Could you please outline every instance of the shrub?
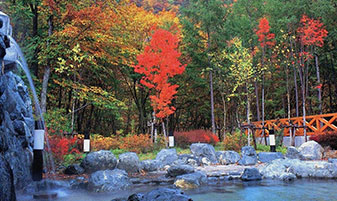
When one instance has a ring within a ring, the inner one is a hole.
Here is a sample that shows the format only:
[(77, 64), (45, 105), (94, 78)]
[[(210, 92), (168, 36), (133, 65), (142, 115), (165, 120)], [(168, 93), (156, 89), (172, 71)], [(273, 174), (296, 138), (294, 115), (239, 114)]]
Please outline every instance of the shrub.
[(119, 148), (120, 144), (119, 139), (116, 137), (103, 137), (102, 135), (96, 134), (91, 137), (91, 148), (93, 151), (104, 150), (116, 149)]
[(148, 152), (153, 150), (153, 144), (150, 138), (150, 135), (146, 134), (142, 134), (138, 135), (128, 135), (125, 137), (121, 139), (121, 142), (119, 148), (121, 149), (130, 151), (138, 153), (143, 153)]
[(223, 142), (224, 149), (227, 150), (231, 150), (240, 151), (241, 149), (241, 147), (245, 146), (247, 143), (247, 136), (239, 130), (236, 130), (236, 131), (230, 134), (227, 134)]
[(206, 130), (200, 130), (202, 129), (198, 130), (193, 130), (185, 132), (176, 132), (174, 133), (176, 145), (180, 147), (184, 148), (188, 146), (193, 143), (198, 143), (198, 142), (202, 143), (206, 143), (214, 145), (216, 145), (219, 141), (218, 137), (210, 131)]
[(71, 133), (71, 125), (70, 116), (68, 115), (66, 115), (66, 113), (65, 109), (52, 109), (54, 110), (50, 110), (44, 115), (45, 119), (45, 123), (49, 134), (53, 134), (51, 135), (58, 134), (62, 134), (65, 132)]
[(80, 154), (80, 148), (83, 144), (82, 140), (78, 139), (77, 136), (69, 137), (64, 137), (57, 135), (48, 135), (49, 144), (50, 146), (50, 150), (49, 150), (47, 145), (47, 151), (51, 151), (51, 152), (57, 163), (63, 163), (65, 159), (65, 156), (69, 154), (73, 154), (75, 155)]
[(337, 150), (337, 133), (335, 132), (328, 132), (323, 134), (311, 136), (310, 139), (311, 140), (313, 140), (320, 144), (320, 145), (324, 147), (329, 146), (333, 149), (336, 150)]

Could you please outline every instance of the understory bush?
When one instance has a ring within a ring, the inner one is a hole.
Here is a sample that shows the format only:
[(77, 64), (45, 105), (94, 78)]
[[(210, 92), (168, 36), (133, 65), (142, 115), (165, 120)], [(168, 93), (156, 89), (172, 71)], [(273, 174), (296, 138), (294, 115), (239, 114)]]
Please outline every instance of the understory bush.
[(327, 132), (327, 133), (316, 135), (310, 137), (310, 140), (313, 140), (320, 144), (321, 146), (325, 147), (329, 146), (331, 149), (336, 150), (337, 150), (337, 132)]
[(118, 149), (120, 146), (120, 142), (118, 138), (116, 137), (105, 137), (101, 135), (97, 134), (95, 134), (91, 136), (91, 150), (94, 151), (103, 150)]
[(236, 132), (231, 133), (227, 133), (224, 140), (223, 141), (223, 145), (225, 150), (231, 150), (240, 151), (242, 147), (246, 145), (247, 143), (247, 136), (239, 130), (234, 131)]
[(119, 148), (121, 149), (130, 151), (138, 153), (143, 153), (148, 152), (153, 150), (154, 145), (151, 140), (149, 135), (147, 134), (141, 134), (139, 135), (128, 135), (120, 139), (120, 143)]
[(51, 152), (57, 164), (71, 163), (81, 159), (83, 156), (82, 152), (83, 140), (80, 139), (76, 136), (71, 136), (67, 137), (58, 135), (48, 135), (49, 146), (46, 146), (46, 151)]
[(206, 130), (200, 130), (202, 129), (198, 130), (194, 130), (183, 132), (176, 132), (174, 133), (175, 141), (176, 145), (180, 147), (185, 148), (189, 146), (190, 144), (194, 143), (198, 143), (198, 142), (202, 143), (206, 143), (214, 145), (216, 145), (219, 141), (218, 137), (210, 131)]

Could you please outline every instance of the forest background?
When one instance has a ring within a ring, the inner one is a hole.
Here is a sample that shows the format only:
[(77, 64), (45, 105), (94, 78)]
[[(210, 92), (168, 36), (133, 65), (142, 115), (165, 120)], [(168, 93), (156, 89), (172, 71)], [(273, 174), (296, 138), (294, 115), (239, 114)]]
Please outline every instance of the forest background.
[(168, 31), (178, 38), (180, 55), (179, 60), (185, 66), (185, 72), (169, 78), (169, 82), (178, 86), (177, 92), (170, 104), (175, 112), (157, 120), (158, 124), (163, 122), (169, 131), (183, 131), (197, 129), (209, 129), (223, 137), (225, 133), (233, 131), (245, 122), (337, 112), (337, 82), (335, 58), (337, 58), (337, 3), (333, 0), (264, 0), (137, 0), (133, 1), (123, 0), (92, 1), (88, 0), (10, 0), (1, 2), (0, 9), (10, 16), (13, 29), (13, 36), (23, 48), (37, 88), (48, 128), (51, 133), (93, 133), (108, 136), (151, 133), (151, 123), (155, 118), (153, 105), (150, 98), (155, 92), (141, 83), (143, 75), (135, 72), (135, 67), (138, 63), (137, 56), (143, 53), (157, 29), (163, 29)]

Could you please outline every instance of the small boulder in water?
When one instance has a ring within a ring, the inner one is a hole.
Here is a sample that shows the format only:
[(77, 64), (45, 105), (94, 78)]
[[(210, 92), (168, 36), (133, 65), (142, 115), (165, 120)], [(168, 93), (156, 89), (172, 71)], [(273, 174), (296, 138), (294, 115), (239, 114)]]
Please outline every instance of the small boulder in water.
[(82, 174), (84, 173), (84, 169), (78, 164), (71, 164), (73, 165), (69, 165), (64, 171), (64, 174), (71, 175), (75, 175)]
[(124, 190), (130, 186), (132, 184), (126, 172), (127, 171), (116, 169), (112, 170), (110, 170), (98, 171), (90, 175), (88, 186), (89, 190), (96, 192), (111, 192), (115, 191)]
[(245, 168), (245, 169), (241, 176), (241, 180), (245, 181), (249, 181), (260, 180), (262, 179), (262, 177), (258, 169), (256, 168)]
[(174, 177), (185, 174), (192, 173), (194, 172), (194, 168), (192, 166), (188, 165), (173, 165), (175, 166), (171, 166), (167, 171), (167, 176), (170, 177)]

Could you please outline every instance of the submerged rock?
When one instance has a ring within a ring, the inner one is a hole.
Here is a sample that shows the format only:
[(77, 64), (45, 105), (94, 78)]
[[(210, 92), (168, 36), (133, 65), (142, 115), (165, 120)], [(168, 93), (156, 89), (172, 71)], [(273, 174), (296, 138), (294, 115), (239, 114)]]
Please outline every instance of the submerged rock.
[(127, 201), (192, 201), (192, 200), (189, 196), (185, 195), (182, 191), (178, 189), (163, 188), (159, 188), (144, 194), (134, 194), (130, 196), (129, 197)]
[(291, 173), (283, 173), (280, 175), (280, 179), (286, 182), (294, 181), (296, 179), (296, 175), (295, 175)]
[[(215, 151), (214, 147), (212, 145), (204, 143), (195, 143), (191, 145), (190, 148), (191, 151), (194, 156), (201, 158), (201, 161), (203, 158), (206, 158), (211, 162), (209, 163), (214, 164), (218, 163), (218, 162)], [(205, 159), (204, 160), (204, 164), (207, 164), (207, 160)]]
[(115, 170), (104, 170), (98, 171), (90, 175), (88, 186), (89, 190), (96, 192), (110, 192), (115, 191), (124, 190), (130, 186), (132, 184), (125, 170), (113, 169)]
[(280, 152), (260, 152), (258, 155), (259, 161), (263, 163), (268, 163), (276, 159), (280, 159), (283, 158), (283, 154)]
[(216, 155), (218, 160), (221, 165), (235, 164), (236, 163), (240, 160), (240, 156), (237, 152), (233, 151), (219, 151), (215, 153), (217, 154)]
[(137, 173), (139, 172), (141, 168), (139, 159), (136, 153), (132, 152), (126, 152), (128, 153), (124, 153), (120, 155), (119, 154), (119, 159), (117, 167), (119, 169), (125, 170), (128, 173)]
[(167, 171), (167, 176), (170, 177), (174, 177), (185, 174), (192, 173), (195, 171), (193, 167), (189, 165), (173, 165), (175, 166), (171, 166)]
[(245, 146), (244, 148), (243, 146), (241, 150), (242, 158), (237, 162), (241, 165), (255, 165), (257, 162), (257, 156), (256, 152), (254, 148), (250, 146)]
[(260, 180), (262, 179), (262, 177), (258, 169), (256, 168), (245, 168), (244, 171), (241, 176), (241, 180), (245, 181), (249, 181)]
[(179, 188), (186, 189), (191, 189), (196, 188), (201, 185), (207, 182), (207, 175), (203, 172), (198, 171), (193, 173), (181, 175), (176, 177), (175, 182), (174, 180), (174, 185)]
[(177, 153), (175, 149), (163, 149), (157, 154), (156, 158), (157, 162), (158, 160), (162, 166), (169, 165), (170, 165), (175, 161), (179, 158), (178, 157)]
[(113, 153), (109, 151), (105, 150), (99, 150), (101, 151), (93, 152), (92, 152), (86, 155), (81, 164), (81, 165), (85, 170), (85, 172), (90, 173), (100, 170), (106, 170), (110, 169), (111, 170), (115, 168), (117, 164), (117, 160)]
[(303, 156), (305, 160), (318, 160), (322, 159), (324, 150), (321, 145), (314, 141), (310, 141), (303, 143), (298, 149), (299, 151)]

